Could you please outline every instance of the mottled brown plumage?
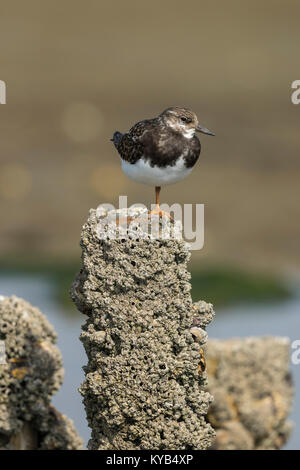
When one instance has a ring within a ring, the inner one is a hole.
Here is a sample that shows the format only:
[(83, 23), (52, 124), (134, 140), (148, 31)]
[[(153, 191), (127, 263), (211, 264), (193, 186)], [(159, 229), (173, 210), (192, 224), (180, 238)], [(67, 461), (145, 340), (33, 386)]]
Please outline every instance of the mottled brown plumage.
[[(135, 124), (126, 134), (115, 133), (113, 141), (122, 159), (132, 164), (136, 163), (141, 157), (149, 162), (151, 166), (157, 166), (162, 168), (175, 165), (177, 159), (183, 156), (187, 168), (193, 167), (198, 159), (201, 149), (200, 140), (194, 135), (190, 138), (185, 137), (184, 130), (191, 130), (196, 129), (198, 122), (196, 115), (191, 111), (186, 108), (169, 108), (154, 119), (144, 120)], [(179, 118), (182, 123), (182, 126), (178, 125)], [(181, 121), (183, 117), (187, 121)]]
[(122, 160), (122, 168), (126, 175), (137, 182), (156, 186), (159, 190), (161, 185), (172, 184), (188, 176), (198, 159), (201, 151), (201, 144), (195, 133), (196, 131), (211, 135), (215, 135), (199, 124), (196, 114), (192, 111), (186, 108), (173, 107), (165, 110), (156, 118), (141, 121), (136, 124), (126, 133), (115, 132), (112, 140)]

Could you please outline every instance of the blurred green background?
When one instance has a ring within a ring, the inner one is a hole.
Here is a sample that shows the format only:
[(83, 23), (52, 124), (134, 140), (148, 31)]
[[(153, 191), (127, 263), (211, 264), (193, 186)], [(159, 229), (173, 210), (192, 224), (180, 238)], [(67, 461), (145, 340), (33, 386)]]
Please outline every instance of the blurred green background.
[[(47, 277), (54, 282), (54, 295), (64, 311), (76, 312), (68, 300), (68, 287), (80, 265), (80, 231), (90, 208), (106, 202), (118, 205), (118, 195), (128, 195), (129, 204), (139, 202), (149, 205), (153, 202), (154, 192), (151, 188), (130, 182), (121, 171), (119, 159), (110, 139), (115, 130), (125, 131), (139, 120), (155, 116), (168, 106), (188, 106), (196, 112), (201, 123), (216, 133), (216, 138), (202, 137), (202, 153), (199, 163), (188, 180), (163, 189), (162, 202), (205, 203), (205, 247), (192, 253), (193, 297), (211, 301), (219, 308), (252, 301), (279, 301), (287, 297), (299, 280), (300, 238), (299, 210), (300, 142), (299, 121), (300, 107), (291, 103), (291, 82), (299, 78), (300, 2), (291, 0), (195, 1), (116, 1), (112, 2), (67, 0), (37, 1), (1, 1), (0, 32), (0, 78), (7, 84), (7, 105), (0, 105), (0, 274), (3, 282), (13, 275)], [(296, 328), (290, 323), (291, 335)]]

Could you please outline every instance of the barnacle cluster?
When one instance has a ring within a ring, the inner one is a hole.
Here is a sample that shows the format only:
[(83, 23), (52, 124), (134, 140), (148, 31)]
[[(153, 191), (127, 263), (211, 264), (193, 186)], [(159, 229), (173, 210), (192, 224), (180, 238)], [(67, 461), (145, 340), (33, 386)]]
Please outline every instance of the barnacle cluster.
[[(207, 337), (204, 329), (214, 316), (212, 306), (203, 302), (192, 304), (190, 275), (186, 268), (189, 253), (187, 244), (176, 236), (164, 236), (163, 227), (159, 237), (137, 235), (129, 231), (123, 233), (117, 238), (103, 237), (99, 231), (100, 215), (93, 209), (83, 229), (81, 241), (82, 253), (82, 268), (71, 288), (71, 295), (79, 310), (88, 317), (80, 335), (88, 357), (88, 363), (85, 369), (86, 378), (81, 388), (89, 425), (92, 430), (92, 437), (88, 445), (89, 449), (208, 449), (215, 434), (206, 417), (212, 397), (204, 388), (206, 384), (204, 349)], [(133, 219), (135, 214), (124, 209), (117, 216)]]
[(56, 346), (56, 333), (45, 317), (39, 310), (23, 300), (14, 296), (10, 297), (0, 296), (0, 341), (1, 345), (0, 368), (0, 449), (26, 450), (31, 449), (82, 449), (82, 441), (78, 436), (72, 421), (55, 409), (51, 404), (51, 396), (60, 388), (63, 378), (63, 374), (61, 354)]

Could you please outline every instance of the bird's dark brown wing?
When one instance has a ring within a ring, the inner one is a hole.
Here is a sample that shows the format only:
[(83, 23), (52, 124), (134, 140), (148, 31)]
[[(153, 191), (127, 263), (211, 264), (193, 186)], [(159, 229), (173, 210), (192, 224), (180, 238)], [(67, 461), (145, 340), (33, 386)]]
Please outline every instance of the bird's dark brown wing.
[(146, 120), (140, 122), (136, 124), (126, 133), (121, 136), (117, 144), (117, 149), (120, 155), (123, 160), (133, 164), (137, 162), (145, 153), (144, 142), (143, 138), (145, 134), (151, 132), (156, 126), (154, 120)]

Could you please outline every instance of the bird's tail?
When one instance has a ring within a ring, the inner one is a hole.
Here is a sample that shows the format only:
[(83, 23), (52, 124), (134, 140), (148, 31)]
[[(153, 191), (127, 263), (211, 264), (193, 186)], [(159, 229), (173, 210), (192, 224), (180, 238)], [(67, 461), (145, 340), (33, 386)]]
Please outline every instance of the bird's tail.
[(117, 131), (113, 134), (113, 138), (111, 139), (110, 139), (114, 144), (117, 149), (119, 144), (119, 143), (123, 135), (123, 134)]

